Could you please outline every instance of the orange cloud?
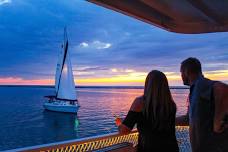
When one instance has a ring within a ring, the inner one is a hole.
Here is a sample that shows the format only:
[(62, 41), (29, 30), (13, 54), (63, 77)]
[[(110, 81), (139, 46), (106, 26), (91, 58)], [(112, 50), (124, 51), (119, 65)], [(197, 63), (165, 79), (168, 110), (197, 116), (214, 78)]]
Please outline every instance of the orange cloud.
[(214, 80), (227, 81), (228, 79), (228, 70), (218, 70), (216, 71), (211, 71), (205, 72), (205, 76), (209, 78)]
[[(143, 86), (147, 73), (143, 72), (131, 72), (121, 75), (119, 75), (111, 77), (87, 78), (77, 78), (76, 76), (75, 80), (77, 85), (120, 85), (139, 86)], [(54, 79), (39, 79), (27, 80), (22, 78), (16, 77), (8, 77), (4, 78), (0, 78), (0, 84), (3, 85), (54, 85)], [(219, 70), (215, 71), (207, 71), (205, 72), (205, 76), (213, 80), (226, 81), (228, 80), (228, 70)], [(180, 75), (180, 73), (170, 72), (165, 72), (166, 75), (169, 81), (170, 86), (171, 85), (182, 85), (182, 81)]]
[(80, 85), (143, 85), (146, 75), (145, 73), (130, 73), (130, 74), (114, 76), (115, 77), (110, 77), (94, 78), (78, 79), (76, 79), (77, 84)]
[(5, 78), (0, 78), (0, 84), (3, 85), (52, 85), (54, 84), (54, 80), (50, 79), (40, 79), (26, 80), (19, 77), (7, 77)]

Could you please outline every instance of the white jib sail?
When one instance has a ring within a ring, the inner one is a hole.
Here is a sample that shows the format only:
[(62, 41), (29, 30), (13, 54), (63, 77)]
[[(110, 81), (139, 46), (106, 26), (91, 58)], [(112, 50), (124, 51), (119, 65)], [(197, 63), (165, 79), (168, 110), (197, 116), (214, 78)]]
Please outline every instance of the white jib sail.
[(68, 44), (67, 41), (64, 45), (64, 49), (60, 54), (58, 64), (57, 64), (55, 85), (56, 89), (56, 93), (57, 93), (56, 97), (62, 99), (75, 100), (77, 99), (76, 94), (74, 79), (72, 69), (70, 58), (70, 54), (68, 50)]

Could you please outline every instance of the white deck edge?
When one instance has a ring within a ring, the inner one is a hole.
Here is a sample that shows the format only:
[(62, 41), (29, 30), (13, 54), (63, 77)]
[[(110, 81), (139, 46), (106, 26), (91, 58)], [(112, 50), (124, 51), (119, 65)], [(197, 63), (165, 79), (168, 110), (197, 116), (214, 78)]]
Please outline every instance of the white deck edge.
[(46, 144), (42, 144), (33, 146), (29, 146), (20, 148), (12, 149), (1, 151), (3, 152), (22, 151), (34, 149), (45, 147), (47, 147), (61, 144), (65, 144), (70, 143), (77, 142), (81, 141), (86, 140), (97, 138), (115, 135), (116, 135), (120, 134), (118, 132), (114, 132), (114, 133), (105, 134), (93, 136), (87, 137), (76, 139), (63, 141), (57, 142)]

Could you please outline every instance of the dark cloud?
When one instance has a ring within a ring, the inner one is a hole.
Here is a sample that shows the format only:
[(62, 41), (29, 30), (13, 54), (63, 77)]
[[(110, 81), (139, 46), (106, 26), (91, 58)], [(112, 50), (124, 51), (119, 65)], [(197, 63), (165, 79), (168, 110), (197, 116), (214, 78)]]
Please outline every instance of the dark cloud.
[[(57, 60), (63, 37), (63, 27), (67, 25), (70, 44), (71, 57), (75, 73), (80, 72), (85, 72), (83, 76), (87, 77), (90, 75), (104, 75), (104, 71), (114, 68), (133, 69), (137, 71), (149, 71), (152, 69), (157, 69), (170, 72), (179, 72), (179, 66), (181, 61), (190, 56), (197, 57), (202, 61), (204, 69), (208, 71), (221, 70), (227, 70), (228, 58), (228, 44), (226, 41), (228, 37), (227, 33), (196, 34), (196, 35), (171, 33), (157, 28), (137, 20), (106, 9), (87, 2), (83, 0), (66, 1), (58, 0), (53, 1), (49, 0), (33, 0), (29, 1), (21, 0), (15, 0), (8, 4), (0, 6), (0, 48), (1, 52), (0, 59), (0, 77), (15, 76), (21, 77), (26, 79), (37, 78), (44, 78), (53, 77)], [(80, 48), (79, 45), (84, 42), (90, 45), (97, 41), (104, 46), (111, 43), (111, 47), (103, 49), (97, 49), (97, 47), (89, 47), (86, 49)], [(87, 72), (97, 72), (91, 74)]]

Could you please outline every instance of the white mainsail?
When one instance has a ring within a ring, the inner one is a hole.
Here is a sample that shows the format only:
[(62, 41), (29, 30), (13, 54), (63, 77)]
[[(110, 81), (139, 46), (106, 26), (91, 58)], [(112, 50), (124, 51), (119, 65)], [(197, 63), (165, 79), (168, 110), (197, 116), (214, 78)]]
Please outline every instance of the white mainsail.
[(65, 49), (65, 44), (66, 46), (65, 41), (65, 33), (64, 35), (64, 45), (63, 43), (62, 48), (58, 56), (58, 60), (56, 69), (55, 80), (55, 86), (56, 94), (58, 92), (59, 88), (59, 83), (60, 79), (61, 71), (63, 64), (64, 53)]
[(55, 81), (56, 97), (56, 98), (70, 100), (75, 100), (77, 99), (76, 95), (74, 79), (72, 69), (70, 58), (70, 54), (68, 50), (68, 40), (65, 40), (67, 38), (66, 31), (64, 32), (64, 42), (63, 51), (62, 49), (59, 55), (59, 59), (57, 64)]

